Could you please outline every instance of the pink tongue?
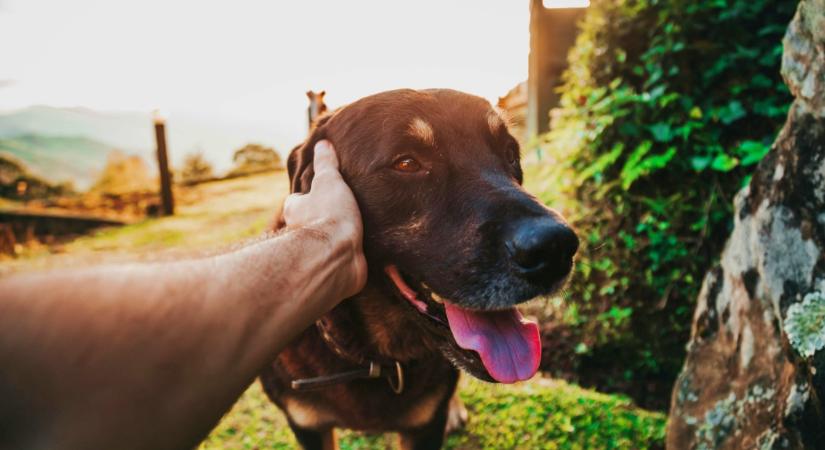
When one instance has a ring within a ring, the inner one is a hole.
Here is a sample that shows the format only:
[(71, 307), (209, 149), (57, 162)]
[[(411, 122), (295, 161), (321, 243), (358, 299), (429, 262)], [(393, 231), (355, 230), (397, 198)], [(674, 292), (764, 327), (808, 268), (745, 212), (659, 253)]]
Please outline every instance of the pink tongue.
[(510, 383), (531, 378), (538, 370), (541, 354), (541, 346), (538, 327), (535, 323), (525, 320), (515, 308), (497, 311), (471, 311), (445, 302), (446, 313), (451, 331), (456, 342), (462, 348), (476, 351), (480, 356), (486, 369), (495, 380), (502, 383)]

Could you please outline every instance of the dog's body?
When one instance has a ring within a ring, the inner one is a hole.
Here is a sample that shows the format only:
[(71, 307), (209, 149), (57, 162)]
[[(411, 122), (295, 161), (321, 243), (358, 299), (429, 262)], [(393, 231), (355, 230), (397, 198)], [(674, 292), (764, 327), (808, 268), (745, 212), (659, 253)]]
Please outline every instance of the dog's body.
[[(340, 355), (332, 349), (317, 327), (309, 328), (291, 345), (280, 354), (277, 361), (261, 377), (268, 396), (285, 412), (296, 437), (305, 448), (336, 448), (321, 442), (330, 442), (335, 438), (331, 428), (337, 427), (380, 432), (397, 431), (403, 434), (402, 440), (417, 443), (407, 448), (439, 448), (445, 431), (449, 404), (458, 379), (458, 371), (438, 353), (415, 351), (414, 326), (400, 314), (386, 311), (387, 296), (379, 291), (365, 292), (344, 302), (331, 313), (334, 328), (328, 331), (347, 338), (353, 348), (361, 347), (364, 354), (373, 353), (377, 355), (379, 347), (385, 347), (403, 362), (404, 389), (399, 395), (394, 392), (388, 378), (362, 379), (304, 392), (291, 389), (290, 384), (292, 380), (348, 371), (359, 365), (357, 361)], [(409, 333), (399, 332), (397, 337), (385, 335), (368, 336), (369, 328), (363, 324), (369, 320), (388, 320)], [(400, 358), (400, 354), (408, 352), (412, 358)]]
[[(531, 377), (538, 368), (538, 327), (523, 321), (513, 305), (558, 289), (568, 274), (579, 241), (559, 216), (522, 191), (518, 147), (500, 117), (484, 99), (449, 90), (414, 91), (400, 90), (375, 95), (358, 101), (320, 120), (305, 144), (292, 151), (288, 163), (292, 192), (306, 192), (311, 187), (313, 147), (318, 140), (329, 139), (335, 145), (341, 164), (341, 172), (357, 198), (364, 222), (364, 248), (370, 270), (366, 288), (354, 297), (344, 301), (285, 349), (261, 377), (266, 393), (284, 411), (299, 442), (307, 449), (335, 448), (333, 427), (399, 432), (403, 448), (436, 449), (441, 447), (458, 376), (457, 366), (487, 381), (512, 382)], [(322, 376), (337, 378), (327, 385)]]

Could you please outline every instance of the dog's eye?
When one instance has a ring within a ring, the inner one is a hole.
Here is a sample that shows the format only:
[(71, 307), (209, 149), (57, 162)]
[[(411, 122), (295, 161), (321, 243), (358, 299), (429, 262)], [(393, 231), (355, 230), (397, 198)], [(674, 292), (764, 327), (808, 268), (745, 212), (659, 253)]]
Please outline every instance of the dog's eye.
[(401, 172), (410, 173), (417, 172), (421, 170), (421, 166), (419, 162), (412, 158), (408, 156), (403, 156), (395, 161), (393, 164), (393, 169)]

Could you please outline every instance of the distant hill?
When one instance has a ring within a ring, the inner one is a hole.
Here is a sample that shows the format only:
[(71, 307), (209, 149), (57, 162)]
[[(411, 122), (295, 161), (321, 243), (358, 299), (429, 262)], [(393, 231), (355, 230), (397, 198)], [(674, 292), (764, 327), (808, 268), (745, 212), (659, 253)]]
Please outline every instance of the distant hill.
[(84, 189), (88, 188), (102, 169), (106, 161), (107, 155), (117, 147), (96, 140), (84, 137), (51, 136), (37, 135), (20, 135), (13, 137), (0, 138), (0, 153), (8, 153), (20, 160), (34, 173), (52, 182), (72, 180), (77, 188)]
[[(107, 151), (116, 148), (131, 154), (138, 154), (149, 162), (154, 160), (154, 132), (150, 112), (104, 112), (83, 108), (61, 108), (46, 106), (33, 106), (9, 112), (0, 112), (0, 139), (16, 141), (5, 145), (17, 149), (9, 152), (22, 159), (49, 178), (67, 173), (80, 184), (90, 173), (104, 165)], [(183, 113), (171, 113), (167, 123), (170, 158), (173, 165), (180, 166), (187, 153), (200, 151), (219, 173), (229, 170), (232, 164), (232, 153), (248, 143), (258, 143), (270, 146), (275, 138), (273, 129), (275, 124), (264, 121), (250, 121), (242, 122)], [(60, 170), (61, 162), (71, 167)], [(38, 155), (38, 160), (33, 159), (32, 154)], [(34, 149), (39, 144), (40, 150)]]
[(7, 138), (22, 135), (68, 136), (83, 136), (95, 141), (103, 142), (122, 148), (140, 149), (144, 151), (154, 148), (151, 120), (148, 114), (128, 112), (100, 112), (83, 108), (57, 108), (46, 106), (33, 106), (0, 115), (0, 137)]

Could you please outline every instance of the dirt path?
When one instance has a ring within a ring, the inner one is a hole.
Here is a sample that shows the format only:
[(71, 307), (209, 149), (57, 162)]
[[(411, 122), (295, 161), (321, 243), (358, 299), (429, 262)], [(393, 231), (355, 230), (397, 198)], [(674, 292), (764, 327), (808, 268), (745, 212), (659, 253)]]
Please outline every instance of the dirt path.
[(238, 244), (263, 232), (272, 219), (282, 200), (288, 192), (288, 180), (284, 171), (208, 183), (182, 189), (178, 194), (178, 207), (174, 217), (151, 219), (123, 227), (105, 228), (65, 244), (49, 247), (36, 245), (25, 248), (18, 258), (0, 260), (0, 275), (21, 270), (77, 266), (98, 263), (105, 261), (121, 261), (139, 259), (174, 258), (179, 256), (214, 252), (226, 247)]

